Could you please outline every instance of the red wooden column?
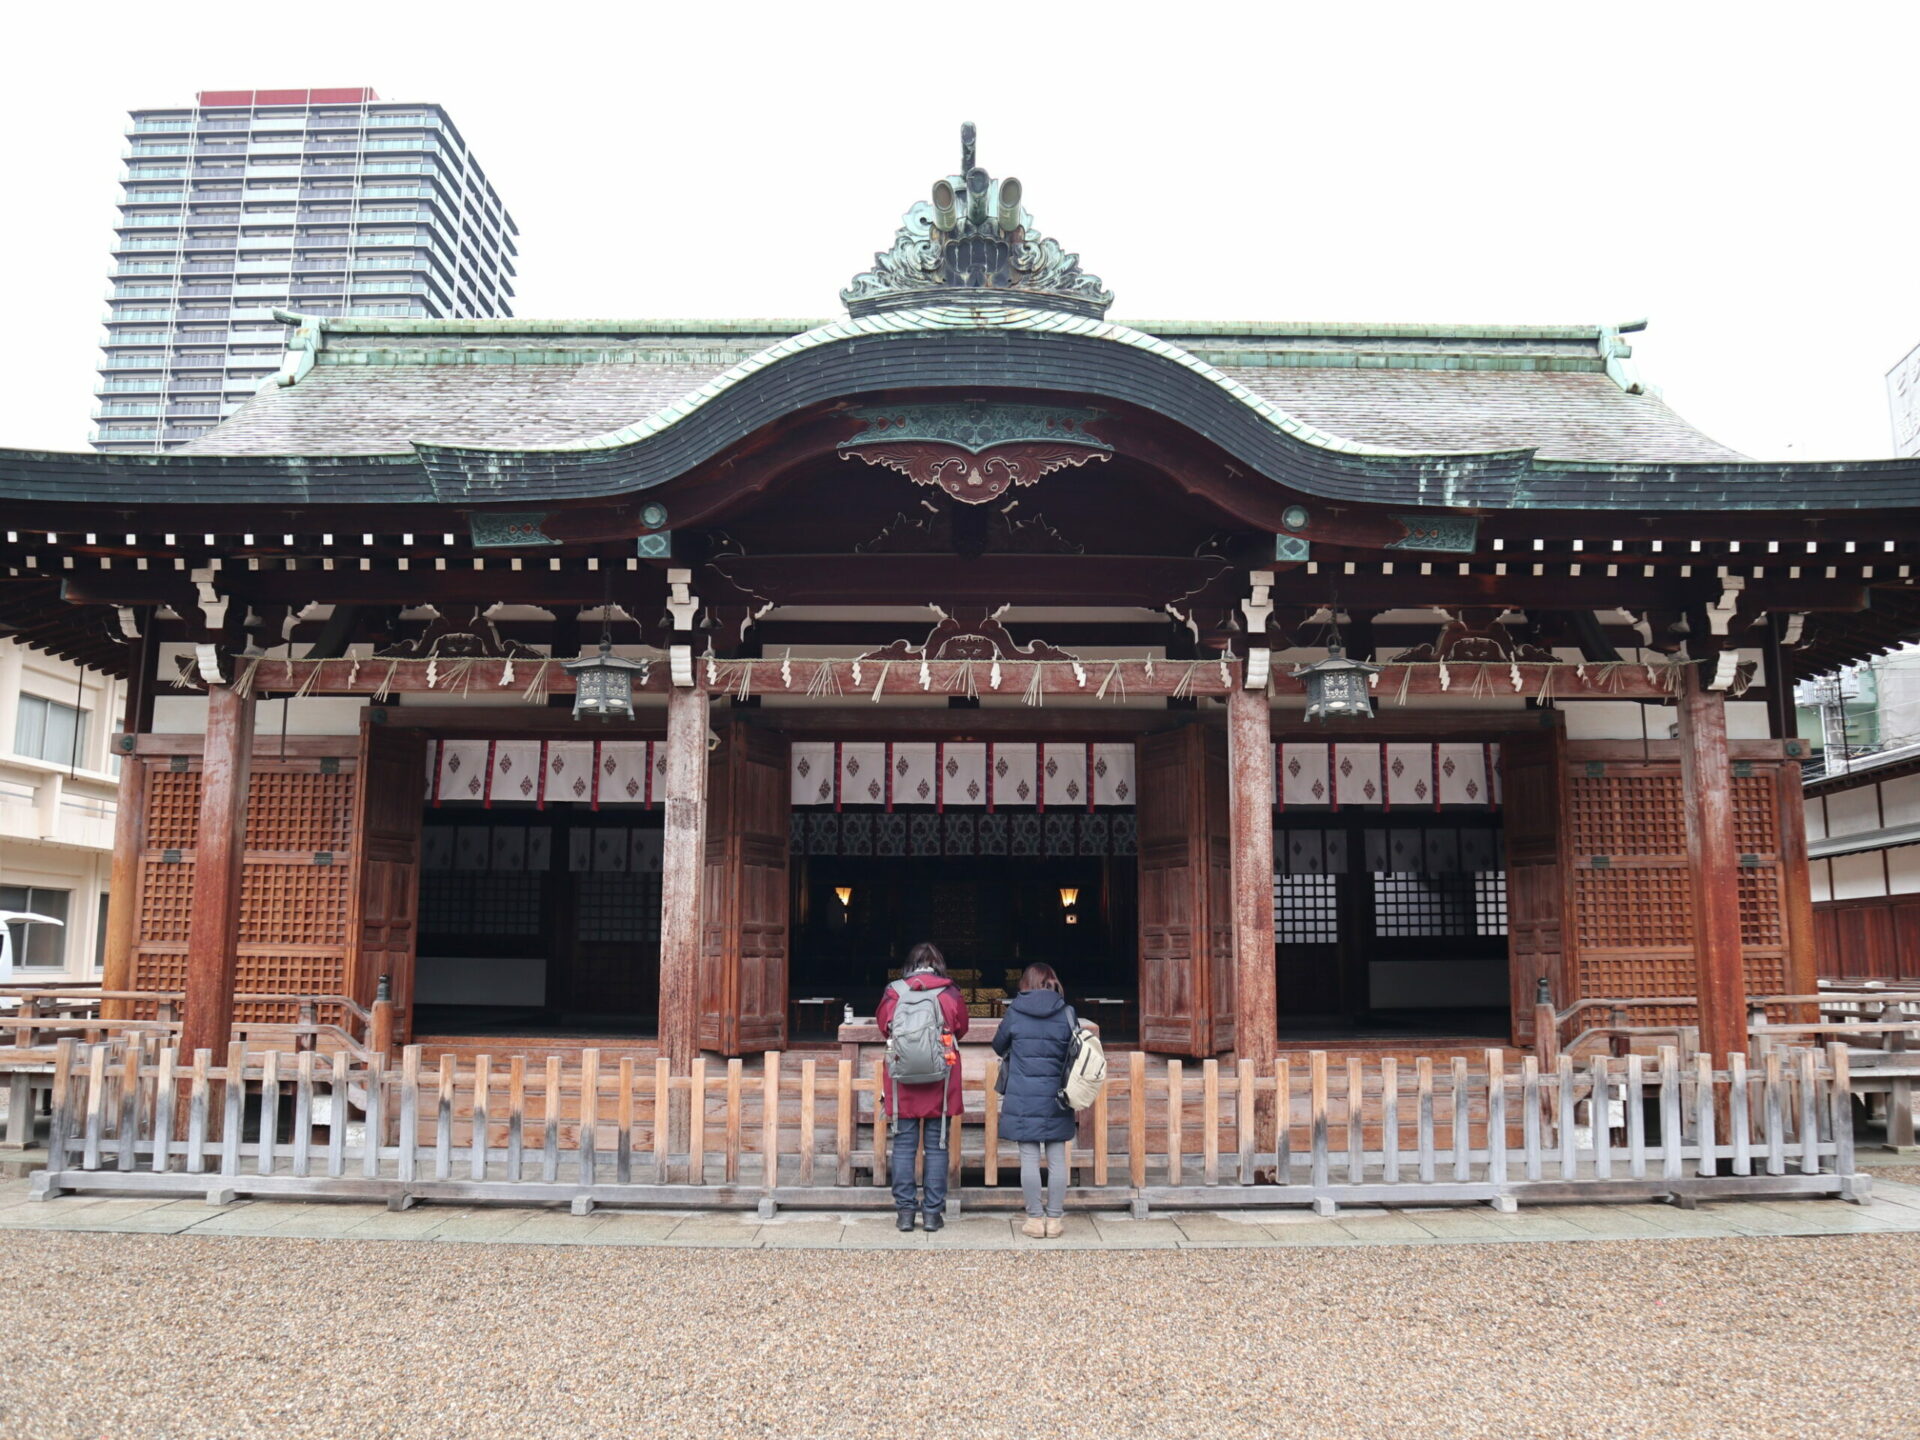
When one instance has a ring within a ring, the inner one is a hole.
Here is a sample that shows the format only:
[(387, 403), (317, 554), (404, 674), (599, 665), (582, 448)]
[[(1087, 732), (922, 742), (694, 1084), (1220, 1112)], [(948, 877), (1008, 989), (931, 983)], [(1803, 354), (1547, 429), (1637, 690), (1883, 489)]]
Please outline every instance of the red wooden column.
[(1699, 665), (1684, 668), (1678, 708), (1682, 792), (1692, 884), (1696, 988), (1701, 1049), (1722, 1066), (1728, 1055), (1746, 1050), (1745, 996), (1739, 913), (1738, 870), (1724, 696), (1703, 686)]
[(1266, 692), (1237, 687), (1228, 693), (1229, 832), (1231, 839), (1232, 922), (1234, 965), (1235, 1048), (1238, 1059), (1251, 1060), (1264, 1072), (1273, 1063), (1277, 1050), (1277, 981), (1273, 917), (1274, 841), (1273, 798), (1275, 777), (1270, 708)]
[(698, 1051), (699, 1009), (699, 971), (702, 931), (702, 880), (705, 857), (708, 751), (708, 698), (704, 690), (675, 686), (668, 693), (662, 883), (661, 962), (659, 996), (659, 1053), (670, 1061), (676, 1073), (686, 1073)]
[(216, 1064), (224, 1061), (233, 1019), (247, 799), (255, 708), (252, 692), (242, 696), (227, 684), (210, 685), (194, 865), (193, 906), (189, 926), (180, 1050), (185, 1058), (202, 1048), (213, 1052)]

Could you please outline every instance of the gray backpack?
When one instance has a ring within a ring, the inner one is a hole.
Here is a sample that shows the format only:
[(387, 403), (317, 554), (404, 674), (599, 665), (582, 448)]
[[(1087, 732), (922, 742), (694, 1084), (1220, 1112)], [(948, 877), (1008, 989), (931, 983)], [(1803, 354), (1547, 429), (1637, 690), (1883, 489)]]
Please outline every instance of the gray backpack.
[(904, 979), (888, 986), (897, 998), (886, 1048), (886, 1064), (894, 1085), (919, 1085), (945, 1082), (949, 1072), (942, 1036), (947, 1027), (940, 1000), (941, 988), (922, 990), (911, 988)]

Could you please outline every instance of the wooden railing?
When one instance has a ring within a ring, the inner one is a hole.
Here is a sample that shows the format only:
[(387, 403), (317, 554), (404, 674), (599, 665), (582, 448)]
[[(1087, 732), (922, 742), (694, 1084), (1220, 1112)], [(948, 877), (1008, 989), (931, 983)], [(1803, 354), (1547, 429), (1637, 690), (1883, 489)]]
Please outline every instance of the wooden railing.
[[(178, 991), (104, 990), (95, 984), (51, 984), (0, 986), (0, 1034), (11, 1031), (13, 1055), (0, 1044), (0, 1071), (21, 1060), (23, 1051), (49, 1052), (64, 1037), (92, 1043), (120, 1036), (166, 1037), (178, 1034), (183, 997)], [(291, 1050), (344, 1050), (363, 1062), (375, 1049), (384, 1054), (391, 1048), (392, 1026), (391, 1001), (378, 1001), (370, 1009), (345, 996), (242, 993), (233, 997), (237, 1006), (273, 1006), (285, 1019), (235, 1021), (234, 1034), (259, 1048), (278, 1043)], [(103, 1013), (107, 1001), (151, 1009), (148, 1018), (112, 1018)], [(37, 1054), (29, 1058), (44, 1064), (50, 1054)]]
[[(1756, 1003), (1748, 1024), (1756, 1056), (1764, 1056), (1773, 1046), (1845, 1043), (1850, 1048), (1851, 1088), (1867, 1104), (1870, 1118), (1877, 1107), (1888, 1147), (1902, 1152), (1914, 1148), (1920, 1127), (1915, 1114), (1916, 1085), (1920, 1083), (1920, 991), (1866, 987), (1841, 991), (1824, 990), (1812, 996), (1764, 997)], [(1789, 1023), (1768, 1021), (1768, 1008), (1789, 1005), (1793, 1015), (1819, 1018)]]
[[(1751, 1058), (1757, 1060), (1771, 1043), (1817, 1044), (1836, 1039), (1859, 1045), (1920, 1050), (1920, 992), (1885, 988), (1748, 997), (1748, 1030)], [(1662, 1042), (1675, 1045), (1685, 1057), (1698, 1049), (1698, 1027), (1664, 1019), (1676, 1010), (1689, 1011), (1696, 1005), (1693, 996), (1586, 998), (1560, 1011), (1543, 1002), (1535, 1006), (1536, 1051), (1547, 1065), (1561, 1053), (1583, 1054), (1603, 1051), (1618, 1056)]]
[[(736, 1060), (694, 1063), (688, 1072), (584, 1050), (579, 1063), (442, 1059), (430, 1070), (411, 1046), (395, 1067), (343, 1051), (253, 1054), (236, 1042), (219, 1066), (204, 1050), (188, 1060), (138, 1034), (91, 1045), (62, 1041), (55, 1073), (50, 1159), (36, 1190), (380, 1197), (399, 1208), (421, 1199), (647, 1205), (886, 1206), (888, 1124), (876, 1112), (877, 1075), (851, 1061), (767, 1054), (755, 1072)], [(1763, 1066), (1715, 1072), (1667, 1047), (1659, 1056), (1507, 1063), (1498, 1049), (1444, 1063), (1312, 1054), (1307, 1063), (1150, 1066), (1137, 1052), (1116, 1070), (1073, 1145), (1071, 1203), (1084, 1207), (1310, 1205), (1326, 1214), (1344, 1203), (1487, 1203), (1504, 1210), (1524, 1200), (1868, 1193), (1853, 1163), (1845, 1047), (1772, 1051)], [(1018, 1201), (1017, 1148), (1001, 1137), (992, 1061), (950, 1130), (958, 1205), (1010, 1205)]]

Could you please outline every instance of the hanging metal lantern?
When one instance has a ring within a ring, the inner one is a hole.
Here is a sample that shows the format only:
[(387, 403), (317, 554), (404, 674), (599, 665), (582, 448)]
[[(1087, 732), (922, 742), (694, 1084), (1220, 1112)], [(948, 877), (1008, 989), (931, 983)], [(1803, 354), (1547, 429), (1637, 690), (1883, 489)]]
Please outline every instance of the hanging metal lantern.
[(645, 674), (649, 667), (644, 663), (613, 655), (610, 639), (603, 635), (596, 655), (563, 662), (563, 669), (575, 679), (574, 719), (591, 717), (606, 721), (634, 719), (633, 676), (635, 671)]
[(1342, 718), (1373, 718), (1370, 678), (1382, 668), (1349, 658), (1337, 642), (1329, 646), (1327, 659), (1294, 669), (1291, 675), (1304, 681), (1308, 700), (1305, 716), (1309, 721)]

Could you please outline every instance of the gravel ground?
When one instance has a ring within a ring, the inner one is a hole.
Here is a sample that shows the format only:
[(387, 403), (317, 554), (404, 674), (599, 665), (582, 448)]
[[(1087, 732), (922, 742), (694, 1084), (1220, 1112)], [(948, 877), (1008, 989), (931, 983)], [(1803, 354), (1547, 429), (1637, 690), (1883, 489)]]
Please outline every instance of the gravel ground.
[(16, 1349), (0, 1373), (0, 1434), (18, 1440), (425, 1436), (470, 1440), (671, 1436), (886, 1437), (919, 1429), (965, 1437), (1501, 1437), (1879, 1437), (1920, 1432), (1920, 1364), (1911, 1329), (1920, 1304), (1920, 1236), (1255, 1251), (906, 1254), (630, 1249), (19, 1232), (0, 1236), (0, 1320)]

